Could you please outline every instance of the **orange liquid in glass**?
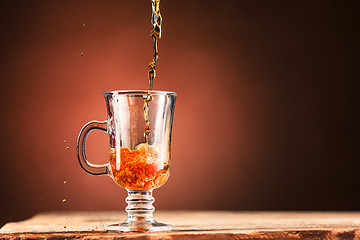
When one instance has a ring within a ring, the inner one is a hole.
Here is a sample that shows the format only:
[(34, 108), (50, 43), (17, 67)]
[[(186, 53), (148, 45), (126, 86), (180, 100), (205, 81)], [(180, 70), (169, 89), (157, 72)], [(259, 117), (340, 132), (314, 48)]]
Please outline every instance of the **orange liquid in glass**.
[(132, 150), (128, 148), (121, 148), (120, 152), (120, 156), (119, 163), (116, 162), (116, 151), (112, 150), (110, 154), (110, 163), (114, 181), (121, 186), (127, 189), (132, 190), (148, 190), (153, 189), (159, 187), (165, 183), (169, 176), (170, 170), (169, 164), (157, 158), (153, 150), (144, 147), (137, 150)]

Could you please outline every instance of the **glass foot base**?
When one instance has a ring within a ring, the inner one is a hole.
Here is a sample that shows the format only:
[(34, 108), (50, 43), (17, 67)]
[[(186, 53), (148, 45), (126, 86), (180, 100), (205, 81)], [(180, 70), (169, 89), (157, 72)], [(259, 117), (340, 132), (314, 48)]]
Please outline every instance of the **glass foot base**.
[(166, 224), (155, 221), (153, 217), (153, 213), (155, 209), (153, 205), (152, 205), (155, 200), (152, 196), (152, 190), (128, 190), (128, 196), (126, 199), (128, 206), (126, 207), (126, 211), (128, 215), (127, 219), (122, 223), (110, 225), (107, 228), (108, 231), (127, 232), (153, 232), (170, 231), (174, 228), (170, 225)]
[(155, 232), (170, 231), (173, 229), (172, 225), (164, 224), (165, 223), (160, 223), (154, 220), (150, 221), (142, 221), (130, 222), (126, 221), (122, 223), (118, 224), (109, 225), (107, 228), (108, 231), (127, 232)]

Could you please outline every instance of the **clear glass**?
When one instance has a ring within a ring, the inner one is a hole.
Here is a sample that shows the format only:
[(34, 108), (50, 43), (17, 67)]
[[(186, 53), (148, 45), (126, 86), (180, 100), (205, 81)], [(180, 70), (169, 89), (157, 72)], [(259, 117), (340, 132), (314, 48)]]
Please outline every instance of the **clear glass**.
[[(145, 129), (144, 100), (147, 96), (147, 91), (113, 91), (104, 93), (107, 109), (108, 119), (105, 121), (92, 121), (86, 124), (80, 132), (77, 143), (77, 153), (79, 162), (82, 168), (87, 172), (94, 175), (109, 175), (118, 185), (127, 189), (128, 193), (126, 210), (128, 214), (127, 219), (122, 223), (108, 226), (108, 230), (129, 232), (130, 231), (170, 231), (173, 226), (156, 222), (153, 217), (154, 212), (152, 190), (161, 186), (166, 182), (170, 174), (171, 158), (171, 137), (173, 117), (176, 98), (177, 94), (173, 92), (151, 91), (152, 100), (148, 104), (148, 110), (150, 125), (150, 133), (145, 143)], [(85, 143), (88, 135), (93, 129), (98, 129), (108, 133), (110, 141), (110, 159), (108, 163), (102, 165), (92, 164), (87, 160), (85, 152)]]

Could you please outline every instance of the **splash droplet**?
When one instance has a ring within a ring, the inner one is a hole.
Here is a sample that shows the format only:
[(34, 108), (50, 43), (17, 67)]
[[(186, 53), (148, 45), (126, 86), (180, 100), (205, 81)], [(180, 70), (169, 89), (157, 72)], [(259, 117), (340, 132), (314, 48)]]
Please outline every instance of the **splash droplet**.
[(69, 148), (71, 147), (66, 147), (67, 150), (71, 149)]
[(82, 51), (81, 56), (84, 56), (84, 53)]
[(87, 27), (87, 25), (85, 23), (81, 26), (86, 27)]
[(65, 198), (61, 201), (64, 203), (68, 202), (67, 201)]
[(66, 226), (63, 227), (66, 228)]
[(66, 184), (68, 182), (66, 180), (62, 183)]
[(64, 139), (64, 143), (67, 143), (66, 139), (65, 141)]

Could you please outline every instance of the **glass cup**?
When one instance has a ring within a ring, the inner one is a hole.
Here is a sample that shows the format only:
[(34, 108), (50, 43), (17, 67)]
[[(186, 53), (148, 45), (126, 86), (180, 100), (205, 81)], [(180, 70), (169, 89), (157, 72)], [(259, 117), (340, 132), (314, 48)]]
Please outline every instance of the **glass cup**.
[[(172, 92), (154, 91), (149, 96), (147, 91), (111, 91), (104, 93), (107, 109), (107, 113), (108, 117), (106, 121), (91, 121), (84, 126), (81, 130), (77, 142), (77, 154), (80, 165), (88, 173), (94, 175), (108, 175), (120, 186), (126, 188), (128, 192), (126, 212), (128, 213), (127, 219), (122, 223), (108, 226), (108, 230), (121, 231), (127, 232), (132, 231), (170, 231), (172, 226), (155, 221), (153, 217), (153, 213), (155, 209), (152, 204), (155, 201), (152, 195), (152, 190), (162, 186), (168, 179), (170, 172), (171, 135), (174, 110), (177, 93)], [(92, 164), (87, 160), (85, 152), (85, 143), (88, 135), (93, 129), (98, 129), (108, 133), (110, 140), (110, 161), (102, 165)], [(148, 100), (147, 105), (144, 103)]]

